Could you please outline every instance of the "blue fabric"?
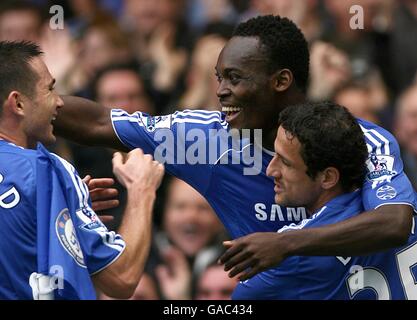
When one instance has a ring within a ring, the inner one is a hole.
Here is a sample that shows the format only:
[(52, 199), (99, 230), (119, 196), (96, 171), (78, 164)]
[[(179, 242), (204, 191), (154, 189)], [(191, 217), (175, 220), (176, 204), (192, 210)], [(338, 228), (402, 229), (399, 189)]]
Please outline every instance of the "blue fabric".
[(58, 288), (55, 292), (56, 298), (69, 299), (96, 299), (95, 292), (89, 273), (85, 264), (84, 257), (73, 223), (78, 219), (75, 214), (78, 203), (74, 203), (70, 193), (72, 190), (66, 187), (59, 172), (55, 167), (54, 160), (46, 150), (40, 146), (37, 164), (37, 179), (39, 188), (44, 188), (43, 192), (37, 192), (37, 228), (38, 236), (37, 249), (38, 273), (54, 276), (50, 271), (56, 269), (52, 266), (59, 266), (64, 272), (63, 276), (64, 282), (63, 288)]
[[(293, 300), (313, 300), (334, 299), (338, 300), (387, 299), (417, 299), (417, 287), (414, 281), (417, 275), (417, 236), (413, 230), (406, 245), (379, 253), (365, 256), (347, 257), (321, 256), (294, 256), (287, 259), (278, 267), (261, 273), (246, 281), (238, 284), (231, 298), (238, 300), (270, 300), (274, 299)], [(319, 227), (342, 221), (355, 216), (363, 211), (360, 191), (335, 197), (314, 215), (298, 224), (283, 228), (280, 232), (287, 232), (291, 230)], [(413, 216), (414, 224), (417, 218)]]
[[(140, 147), (147, 153), (159, 156), (162, 144), (165, 154), (172, 156), (173, 162), (165, 164), (167, 172), (187, 182), (206, 198), (226, 228), (232, 239), (255, 232), (266, 231), (276, 231), (286, 225), (299, 222), (307, 217), (305, 208), (284, 208), (274, 203), (274, 183), (272, 178), (266, 175), (266, 169), (272, 157), (271, 151), (261, 150), (243, 138), (236, 143), (230, 140), (214, 137), (211, 133), (222, 130), (227, 132), (231, 129), (225, 119), (225, 115), (216, 111), (194, 110), (179, 111), (169, 115), (153, 117), (138, 111), (130, 115), (123, 110), (113, 109), (111, 115), (114, 130), (120, 141), (130, 149)], [(368, 175), (363, 187), (362, 199), (365, 210), (373, 209), (381, 205), (392, 203), (402, 203), (415, 205), (412, 187), (402, 169), (402, 161), (399, 154), (398, 144), (393, 136), (385, 130), (371, 123), (358, 119), (364, 133), (370, 157), (367, 163), (369, 170)], [(257, 149), (261, 155), (261, 166), (259, 175), (244, 175), (245, 168), (251, 167), (251, 163), (245, 163), (245, 153), (254, 154)], [(204, 163), (189, 163), (185, 157), (187, 151), (197, 147), (205, 153), (202, 159)], [(197, 129), (203, 133), (203, 139), (193, 139), (192, 134)], [(207, 152), (210, 148), (218, 151), (218, 158)], [(372, 154), (376, 156), (376, 169), (371, 160)], [(161, 140), (161, 136), (170, 136), (171, 141)], [(220, 151), (219, 147), (222, 143), (227, 146)], [(387, 168), (383, 168), (385, 161)]]
[(32, 299), (32, 291), (28, 280), (33, 272), (49, 275), (55, 280), (58, 287), (54, 292), (56, 299), (95, 299), (95, 292), (90, 276), (103, 269), (118, 258), (125, 248), (125, 243), (120, 236), (107, 230), (92, 209), (87, 187), (70, 164), (57, 156), (50, 153), (40, 144), (36, 150), (23, 149), (0, 139), (0, 226), (2, 237), (0, 244), (0, 299)]

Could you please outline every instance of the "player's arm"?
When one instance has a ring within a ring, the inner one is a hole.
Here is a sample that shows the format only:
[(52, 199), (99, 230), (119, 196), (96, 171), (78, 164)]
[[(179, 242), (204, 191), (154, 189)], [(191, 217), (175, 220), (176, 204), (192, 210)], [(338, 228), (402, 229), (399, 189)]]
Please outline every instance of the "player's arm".
[[(251, 272), (243, 274), (245, 278), (277, 265), (288, 256), (297, 255), (315, 255), (350, 256), (367, 254), (403, 245), (407, 240), (411, 230), (413, 210), (417, 212), (416, 196), (409, 180), (404, 172), (398, 144), (393, 136), (381, 128), (372, 127), (365, 131), (365, 138), (370, 154), (367, 164), (368, 173), (362, 188), (362, 199), (364, 212), (356, 216), (336, 224), (315, 228), (297, 230), (275, 234), (271, 233), (269, 239), (262, 235), (253, 234), (226, 244), (229, 248), (219, 261), (225, 264), (225, 269), (232, 270), (232, 274), (236, 274), (252, 266)], [(386, 164), (382, 169), (372, 164), (374, 161)], [(379, 144), (375, 137), (379, 139)]]
[(156, 190), (158, 188), (164, 172), (163, 166), (152, 159), (151, 155), (144, 155), (141, 149), (135, 149), (128, 154), (125, 160), (120, 153), (116, 153), (113, 159), (113, 163), (114, 173), (122, 185), (126, 187), (128, 192), (127, 201), (127, 205), (120, 228), (118, 231), (126, 243), (126, 247), (123, 252), (115, 261), (92, 277), (95, 286), (108, 296), (119, 298), (129, 298), (133, 293), (137, 285), (142, 274), (149, 251), (151, 241), (152, 219), (152, 213)]
[(408, 205), (393, 205), (382, 206), (374, 210), (368, 211), (338, 223), (316, 228), (309, 228), (278, 233), (256, 233), (224, 243), (229, 249), (220, 257), (220, 262), (225, 264), (225, 269), (231, 277), (245, 270), (240, 279), (245, 280), (260, 272), (278, 265), (287, 257), (296, 255), (315, 256), (350, 256), (367, 254), (403, 245), (407, 240), (411, 230), (413, 209)]
[(117, 137), (113, 129), (110, 114), (110, 109), (90, 100), (73, 96), (62, 96), (64, 103), (64, 107), (59, 110), (58, 116), (54, 123), (54, 130), (58, 135), (85, 145), (99, 145), (114, 148), (123, 151), (127, 150)]

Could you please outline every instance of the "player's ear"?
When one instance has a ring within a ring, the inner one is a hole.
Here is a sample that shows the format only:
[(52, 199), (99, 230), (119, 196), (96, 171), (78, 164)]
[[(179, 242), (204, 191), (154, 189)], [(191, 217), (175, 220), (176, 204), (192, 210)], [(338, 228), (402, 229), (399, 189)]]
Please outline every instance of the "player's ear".
[(274, 89), (278, 92), (283, 92), (287, 90), (292, 85), (294, 78), (292, 72), (288, 69), (281, 69), (277, 71), (276, 71), (273, 76), (274, 82)]
[(340, 175), (339, 170), (333, 167), (329, 167), (325, 169), (320, 173), (320, 180), (322, 188), (326, 190), (330, 189), (337, 185), (340, 179)]
[(25, 101), (24, 103), (23, 95), (18, 91), (11, 91), (4, 104), (9, 111), (10, 112), (14, 114), (23, 116), (24, 114), (24, 107)]

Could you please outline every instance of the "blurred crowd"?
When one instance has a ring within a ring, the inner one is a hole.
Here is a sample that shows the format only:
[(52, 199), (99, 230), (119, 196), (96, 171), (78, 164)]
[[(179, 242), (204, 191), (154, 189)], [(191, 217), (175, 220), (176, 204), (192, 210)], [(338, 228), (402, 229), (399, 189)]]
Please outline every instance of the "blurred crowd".
[[(274, 14), (289, 17), (301, 28), (309, 43), (311, 56), (308, 95), (310, 100), (332, 100), (347, 107), (356, 116), (375, 122), (394, 133), (401, 146), (404, 169), (417, 189), (417, 0), (135, 0), (81, 0), (51, 1), (46, 0), (16, 1), (2, 0), (0, 4), (0, 40), (29, 40), (39, 43), (45, 53), (45, 61), (57, 81), (58, 93), (80, 96), (95, 100), (104, 105), (126, 109), (130, 112), (141, 111), (152, 115), (170, 113), (181, 108), (217, 110), (219, 106), (216, 94), (217, 82), (214, 70), (218, 55), (237, 24), (257, 15)], [(188, 185), (178, 179), (166, 177), (156, 206), (154, 240), (146, 271), (132, 299), (228, 299), (237, 281), (229, 278), (216, 261), (223, 249), (221, 244), (228, 236), (206, 200)], [(60, 139), (52, 149), (75, 165), (81, 176), (105, 177), (112, 176), (111, 160), (113, 151), (99, 147), (87, 148)], [(64, 30), (53, 30), (50, 26), (51, 14), (48, 9), (56, 3), (64, 8)], [(363, 28), (352, 30), (350, 7), (360, 4), (364, 13)], [(121, 207), (110, 211), (117, 217), (110, 228), (117, 228), (118, 216), (123, 210), (123, 200)], [(127, 195), (119, 188), (122, 201)]]

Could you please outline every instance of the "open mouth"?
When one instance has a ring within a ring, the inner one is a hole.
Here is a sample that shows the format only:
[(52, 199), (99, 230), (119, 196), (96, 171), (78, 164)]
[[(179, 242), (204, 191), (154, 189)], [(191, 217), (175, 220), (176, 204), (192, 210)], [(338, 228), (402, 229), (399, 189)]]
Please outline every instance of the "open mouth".
[(186, 225), (181, 229), (182, 235), (190, 241), (194, 240), (200, 236), (200, 229), (193, 225)]
[(231, 106), (223, 106), (222, 108), (222, 112), (226, 114), (226, 121), (230, 122), (231, 121), (233, 120), (242, 112), (243, 108)]
[(52, 123), (56, 120), (57, 116), (58, 115), (53, 115), (51, 119), (51, 123)]
[(275, 182), (275, 184), (274, 189), (275, 193), (279, 194), (277, 193), (282, 193), (283, 191), (283, 189), (282, 184)]

